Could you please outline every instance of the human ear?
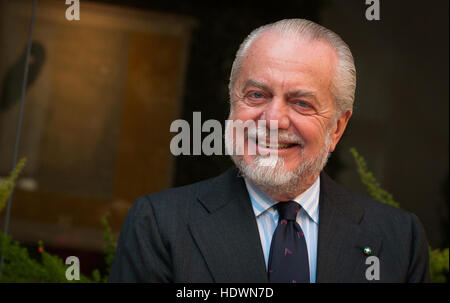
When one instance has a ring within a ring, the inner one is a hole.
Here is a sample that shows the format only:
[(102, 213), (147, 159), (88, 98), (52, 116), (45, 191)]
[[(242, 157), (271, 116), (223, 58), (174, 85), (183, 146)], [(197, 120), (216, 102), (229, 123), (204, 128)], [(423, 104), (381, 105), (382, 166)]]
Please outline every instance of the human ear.
[(352, 112), (353, 111), (349, 110), (341, 114), (332, 128), (331, 137), (331, 143), (329, 152), (333, 152), (334, 151), (337, 144), (341, 138), (344, 132), (349, 120), (352, 115)]

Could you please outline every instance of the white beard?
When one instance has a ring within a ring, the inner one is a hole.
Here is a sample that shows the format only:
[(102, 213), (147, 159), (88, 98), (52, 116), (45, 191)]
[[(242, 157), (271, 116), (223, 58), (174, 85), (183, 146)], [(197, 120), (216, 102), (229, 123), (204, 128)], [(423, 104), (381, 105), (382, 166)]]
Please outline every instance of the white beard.
[[(294, 197), (308, 188), (311, 178), (316, 178), (325, 166), (330, 155), (329, 151), (331, 143), (331, 126), (325, 137), (324, 143), (318, 155), (304, 160), (299, 165), (295, 170), (287, 171), (284, 167), (284, 158), (277, 155), (262, 156), (258, 155), (254, 156), (253, 164), (246, 163), (243, 156), (229, 153), (233, 161), (240, 171), (243, 176), (257, 187), (268, 195), (289, 196)], [(229, 143), (233, 140), (232, 134), (226, 128), (225, 135), (225, 141)], [(303, 156), (303, 148), (302, 146), (299, 157)], [(227, 146), (234, 146), (234, 143)]]

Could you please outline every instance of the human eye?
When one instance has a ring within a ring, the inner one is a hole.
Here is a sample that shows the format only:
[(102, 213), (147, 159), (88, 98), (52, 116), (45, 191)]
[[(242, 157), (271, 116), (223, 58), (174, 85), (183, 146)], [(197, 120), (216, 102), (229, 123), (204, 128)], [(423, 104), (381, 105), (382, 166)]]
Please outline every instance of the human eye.
[(263, 104), (269, 97), (266, 92), (262, 91), (252, 90), (253, 91), (249, 91), (245, 96), (248, 103), (248, 104), (255, 105)]
[(296, 104), (300, 107), (305, 108), (309, 108), (312, 106), (307, 102), (301, 101), (297, 101)]
[(292, 102), (294, 105), (295, 110), (300, 113), (307, 115), (313, 114), (315, 113), (315, 109), (313, 105), (310, 102), (302, 100), (296, 100)]
[(264, 98), (264, 94), (260, 92), (250, 92), (248, 95), (249, 98), (256, 99), (260, 99)]

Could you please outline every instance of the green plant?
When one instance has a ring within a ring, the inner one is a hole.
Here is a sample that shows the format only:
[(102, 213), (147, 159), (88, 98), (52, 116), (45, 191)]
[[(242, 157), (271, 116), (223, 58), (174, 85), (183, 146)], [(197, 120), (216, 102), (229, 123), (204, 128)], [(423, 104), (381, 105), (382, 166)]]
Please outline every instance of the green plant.
[[(379, 201), (385, 203), (394, 207), (399, 208), (400, 204), (394, 200), (393, 196), (382, 188), (372, 173), (368, 169), (365, 159), (357, 152), (355, 148), (351, 148), (350, 151), (354, 158), (361, 181), (365, 185), (370, 196)], [(447, 279), (449, 271), (449, 248), (442, 249), (436, 249), (432, 250), (429, 246), (430, 271), (431, 281), (437, 283), (442, 283), (447, 282)]]
[[(0, 253), (3, 257), (2, 273), (0, 275), (0, 282), (80, 282), (84, 283), (95, 282), (106, 282), (107, 276), (102, 278), (98, 269), (93, 270), (91, 278), (80, 274), (80, 280), (67, 281), (66, 277), (66, 271), (68, 267), (59, 256), (48, 254), (44, 248), (42, 241), (38, 241), (38, 257), (31, 257), (28, 249), (21, 246), (19, 242), (12, 240), (10, 236), (0, 233)], [(0, 181), (0, 213), (4, 207), (14, 187), (16, 181), (26, 162), (24, 157), (18, 163), (8, 178)], [(105, 238), (105, 261), (108, 267), (108, 272), (112, 261), (115, 248), (115, 239), (112, 233), (107, 218), (107, 214), (100, 220), (105, 229), (104, 240)]]
[(359, 173), (361, 181), (365, 185), (370, 196), (376, 200), (392, 206), (398, 208), (400, 207), (398, 203), (394, 200), (392, 195), (383, 189), (381, 187), (372, 173), (372, 172), (368, 171), (366, 162), (364, 158), (357, 152), (355, 148), (351, 148), (350, 151), (354, 158), (355, 162), (357, 166), (357, 172)]
[(4, 208), (9, 197), (15, 185), (15, 183), (19, 175), (26, 163), (26, 158), (21, 158), (14, 169), (13, 170), (8, 178), (4, 179), (0, 179), (0, 212), (1, 212), (3, 208)]
[(39, 258), (31, 257), (28, 250), (20, 245), (20, 243), (12, 240), (10, 236), (0, 233), (0, 252), (3, 256), (4, 262), (2, 269), (2, 273), (0, 276), (0, 282), (48, 282), (52, 283), (65, 282), (79, 282), (83, 283), (102, 282), (107, 282), (107, 274), (102, 278), (100, 272), (97, 268), (92, 272), (90, 277), (80, 274), (80, 280), (67, 281), (66, 276), (66, 271), (68, 267), (60, 257), (47, 253), (44, 248), (42, 241), (38, 242), (38, 248)]
[(2, 269), (2, 273), (0, 276), (0, 282), (47, 282), (51, 283), (64, 282), (97, 282), (101, 279), (96, 280), (95, 277), (89, 278), (83, 275), (80, 275), (80, 280), (76, 280), (68, 281), (65, 275), (67, 267), (59, 257), (47, 253), (44, 249), (41, 241), (39, 241), (39, 246), (38, 250), (40, 254), (40, 258), (31, 258), (27, 249), (23, 247), (16, 241), (12, 241), (10, 236), (0, 233), (0, 253), (3, 254), (4, 262)]
[(115, 254), (117, 246), (117, 238), (112, 232), (111, 228), (107, 219), (110, 214), (108, 211), (101, 220), (101, 222), (104, 228), (104, 249), (105, 261), (107, 269), (107, 274), (102, 281), (106, 282), (108, 277), (109, 273)]

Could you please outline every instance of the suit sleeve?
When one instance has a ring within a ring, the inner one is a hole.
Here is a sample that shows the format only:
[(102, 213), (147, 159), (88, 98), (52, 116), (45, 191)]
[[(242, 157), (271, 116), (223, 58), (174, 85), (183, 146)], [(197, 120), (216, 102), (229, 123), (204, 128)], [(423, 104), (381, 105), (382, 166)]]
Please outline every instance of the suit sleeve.
[(428, 243), (427, 245), (426, 235), (423, 227), (416, 215), (411, 214), (411, 225), (412, 233), (411, 250), (411, 254), (409, 266), (408, 271), (408, 283), (415, 283), (430, 282), (429, 262)]
[(164, 245), (159, 231), (155, 214), (150, 200), (144, 196), (139, 198), (131, 208), (126, 218), (119, 236), (116, 253), (111, 268), (108, 282), (171, 282), (171, 267), (170, 256)]

